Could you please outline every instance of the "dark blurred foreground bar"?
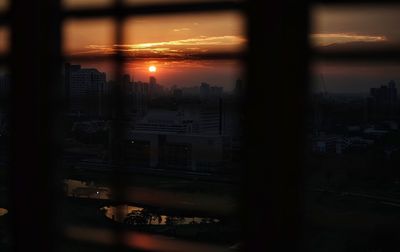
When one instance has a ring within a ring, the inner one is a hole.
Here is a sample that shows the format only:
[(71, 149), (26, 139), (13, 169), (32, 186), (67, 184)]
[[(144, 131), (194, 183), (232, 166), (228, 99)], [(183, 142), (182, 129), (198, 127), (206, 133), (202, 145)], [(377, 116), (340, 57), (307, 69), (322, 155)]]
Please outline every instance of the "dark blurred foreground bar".
[(56, 146), (54, 142), (54, 135), (57, 130), (53, 123), (56, 108), (52, 99), (56, 99), (53, 90), (57, 86), (60, 70), (58, 66), (59, 58), (59, 25), (58, 21), (59, 13), (58, 0), (12, 0), (11, 5), (11, 27), (12, 31), (11, 44), (11, 58), (10, 65), (12, 78), (11, 91), (11, 184), (11, 205), (13, 248), (14, 252), (39, 251), (43, 252), (52, 251), (56, 230), (53, 218), (55, 210), (53, 179), (52, 175), (56, 168), (55, 163)]
[(168, 1), (164, 4), (156, 4), (133, 6), (118, 6), (115, 8), (84, 9), (80, 9), (68, 10), (63, 12), (63, 18), (69, 18), (71, 17), (76, 18), (88, 18), (99, 17), (112, 16), (118, 14), (119, 17), (126, 17), (134, 15), (144, 15), (167, 14), (173, 14), (183, 12), (185, 13), (198, 12), (223, 11), (228, 10), (239, 10), (243, 7), (243, 3), (235, 1), (228, 1), (224, 0), (222, 1), (207, 2), (205, 3), (199, 3), (187, 1), (189, 3), (168, 3)]
[(304, 123), (307, 88), (308, 64), (308, 2), (292, 0), (266, 1), (248, 1), (249, 39), (248, 85), (246, 94), (245, 125), (246, 146), (245, 151), (247, 158), (243, 173), (245, 189), (241, 206), (245, 214), (244, 225), (244, 235), (246, 239), (246, 251), (300, 251), (301, 235), (301, 201), (302, 191), (301, 180), (303, 157), (301, 152), (304, 147)]
[(181, 240), (158, 235), (154, 235), (138, 232), (128, 231), (121, 233), (122, 237), (116, 237), (114, 230), (75, 226), (70, 226), (65, 229), (65, 236), (69, 239), (77, 241), (82, 244), (87, 243), (93, 243), (97, 245), (101, 244), (108, 247), (119, 246), (119, 242), (122, 242), (124, 247), (136, 250), (145, 251), (172, 252), (214, 252), (233, 251), (221, 246)]
[(400, 58), (400, 52), (399, 48), (387, 48), (389, 49), (375, 50), (359, 50), (355, 49), (351, 51), (346, 50), (324, 51), (319, 51), (317, 49), (313, 55), (314, 60), (334, 61), (361, 62), (365, 61), (386, 62), (398, 62)]

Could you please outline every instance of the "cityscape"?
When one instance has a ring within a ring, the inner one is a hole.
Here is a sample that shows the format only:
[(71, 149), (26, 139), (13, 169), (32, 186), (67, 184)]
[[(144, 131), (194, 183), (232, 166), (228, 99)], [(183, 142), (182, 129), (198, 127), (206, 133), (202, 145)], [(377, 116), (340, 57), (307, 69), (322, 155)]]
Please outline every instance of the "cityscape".
[[(211, 85), (205, 82), (193, 87), (179, 87), (175, 85), (170, 88), (166, 88), (158, 83), (155, 76), (149, 76), (149, 82), (133, 81), (129, 75), (123, 75), (121, 85), (123, 96), (118, 99), (123, 99), (122, 126), (124, 133), (122, 137), (125, 162), (129, 165), (147, 168), (162, 168), (170, 170), (179, 170), (205, 172), (235, 173), (235, 159), (240, 148), (240, 139), (241, 135), (239, 123), (238, 109), (240, 93), (242, 88), (242, 81), (238, 79), (232, 92), (224, 92), (223, 87)], [(87, 153), (86, 156), (99, 163), (108, 163), (110, 159), (109, 147), (112, 141), (110, 121), (113, 117), (112, 102), (114, 80), (106, 81), (106, 74), (97, 70), (67, 63), (65, 67), (65, 85), (67, 101), (68, 128), (67, 141), (72, 144), (71, 152), (66, 148), (66, 155), (73, 155), (73, 151), (85, 152), (84, 148), (80, 150), (75, 147), (81, 144), (101, 146), (94, 157)], [(71, 159), (77, 161), (76, 157)]]
[[(107, 73), (81, 65), (65, 63), (62, 73), (63, 96), (65, 103), (63, 161), (59, 174), (64, 180), (59, 182), (66, 198), (60, 204), (62, 219), (67, 224), (92, 222), (105, 227), (122, 225), (126, 228), (185, 239), (215, 243), (221, 246), (236, 246), (239, 242), (239, 222), (235, 214), (237, 205), (236, 196), (238, 188), (241, 158), (240, 153), (242, 138), (239, 106), (245, 82), (238, 78), (230, 91), (225, 91), (223, 86), (200, 81), (198, 86), (182, 86), (174, 85), (167, 87), (158, 82), (156, 66), (150, 66), (148, 81), (136, 80), (128, 74), (123, 75), (120, 82), (107, 78)], [(0, 138), (2, 142), (2, 166), (7, 167), (6, 145), (9, 134), (7, 110), (3, 105), (0, 122)], [(0, 91), (4, 102), (10, 87), (9, 75), (2, 75), (0, 79)], [(115, 114), (115, 96), (123, 107), (117, 118)], [(10, 238), (4, 229), (1, 236), (6, 245)], [(117, 199), (125, 203), (115, 205)], [(118, 177), (119, 182), (117, 186), (114, 179)], [(116, 93), (117, 86), (122, 93)], [(167, 201), (162, 197), (171, 198)]]
[(400, 138), (399, 121), (400, 104), (397, 90), (398, 82), (389, 79), (386, 84), (377, 85), (362, 93), (330, 93), (326, 91), (314, 92), (310, 97), (310, 111), (307, 121), (307, 141), (305, 180), (305, 185), (307, 192), (305, 198), (305, 207), (309, 213), (304, 216), (309, 221), (305, 234), (306, 240), (311, 241), (307, 246), (314, 249), (332, 248), (332, 252), (346, 248), (355, 251), (362, 248), (366, 251), (376, 251), (372, 249), (383, 249), (387, 251), (395, 246), (397, 231), (394, 230), (398, 219), (400, 173), (398, 169), (399, 165)]
[[(238, 251), (243, 245), (240, 219), (238, 213), (239, 203), (243, 137), (242, 126), (242, 100), (246, 81), (243, 73), (244, 67), (240, 58), (213, 59), (213, 54), (238, 55), (243, 52), (247, 41), (244, 35), (244, 19), (241, 13), (229, 10), (216, 13), (199, 13), (129, 17), (121, 25), (124, 34), (123, 41), (117, 42), (111, 34), (116, 34), (114, 23), (107, 19), (65, 19), (61, 28), (62, 41), (59, 48), (65, 57), (60, 72), (55, 74), (61, 78), (53, 84), (58, 93), (54, 97), (57, 122), (57, 145), (60, 155), (51, 170), (51, 178), (56, 197), (52, 212), (63, 240), (55, 245), (57, 251), (98, 251), (97, 249), (82, 247), (86, 239), (95, 239), (92, 243), (101, 245), (121, 230), (127, 235), (134, 234), (127, 242), (134, 242), (135, 250), (154, 251), (154, 246), (161, 246), (167, 241), (170, 248), (188, 251), (201, 244), (204, 251), (227, 250)], [(9, 224), (13, 211), (9, 205), (7, 180), (10, 163), (8, 149), (12, 133), (9, 109), (13, 88), (13, 76), (6, 72), (0, 76), (0, 194), (0, 251), (12, 251), (13, 237)], [(117, 63), (114, 57), (120, 53), (125, 59)], [(106, 238), (98, 233), (109, 229), (110, 235)], [(104, 60), (92, 60), (103, 56)]]
[[(175, 0), (170, 3), (159, 1), (104, 1), (104, 6), (77, 0), (64, 0), (47, 19), (43, 2), (38, 9), (26, 10), (26, 19), (38, 18), (40, 25), (33, 22), (32, 36), (22, 36), (24, 15), (10, 21), (8, 9), (1, 14), (0, 47), (0, 251), (24, 251), (21, 241), (45, 251), (162, 251), (190, 252), (239, 251), (265, 251), (258, 248), (280, 251), (343, 252), (397, 252), (400, 234), (400, 67), (398, 63), (400, 40), (398, 6), (391, 5), (311, 3), (264, 3), (265, 12), (258, 10), (256, 1), (193, 1)], [(13, 3), (11, 10), (22, 8)], [(24, 59), (14, 60), (15, 55)], [(33, 43), (19, 44), (27, 40)]]
[[(399, 18), (397, 6), (341, 5), (334, 6), (321, 4), (313, 6), (311, 17), (313, 23), (309, 37), (312, 49), (317, 53), (334, 53), (350, 56), (341, 58), (314, 60), (310, 65), (310, 91), (307, 98), (307, 108), (304, 159), (303, 183), (305, 192), (301, 199), (303, 206), (303, 228), (302, 243), (306, 251), (396, 251), (400, 234), (398, 230), (399, 222), (399, 192), (400, 175), (399, 170), (400, 130), (399, 69), (398, 64), (382, 57), (382, 61), (376, 60), (384, 51), (398, 47), (399, 35), (394, 25)], [(368, 55), (370, 51), (378, 57), (371, 55), (361, 59), (350, 55)]]
[[(202, 81), (196, 86), (165, 86), (157, 81), (157, 68), (149, 66), (148, 81), (136, 80), (128, 74), (122, 76), (120, 85), (98, 69), (77, 64), (65, 63), (62, 74), (65, 103), (64, 146), (61, 183), (66, 200), (62, 204), (64, 222), (68, 224), (92, 222), (105, 227), (116, 227), (121, 225), (125, 228), (169, 236), (192, 241), (202, 241), (226, 247), (240, 248), (240, 223), (235, 212), (242, 158), (241, 153), (243, 137), (240, 109), (245, 82), (239, 78), (232, 85), (233, 89), (226, 91), (223, 86)], [(306, 122), (305, 174), (304, 219), (306, 223), (304, 233), (305, 246), (316, 251), (329, 247), (340, 250), (345, 247), (356, 248), (389, 248), (397, 241), (393, 227), (398, 218), (400, 172), (398, 168), (400, 164), (400, 102), (397, 81), (389, 79), (357, 93), (329, 92), (326, 86), (326, 79), (322, 77), (319, 82), (313, 83), (315, 91), (309, 94), (309, 111)], [(1, 167), (7, 167), (7, 141), (9, 134), (7, 110), (3, 103), (0, 124), (1, 156)], [(1, 75), (0, 82), (2, 101), (6, 101), (10, 86), (9, 75)], [(115, 87), (119, 87), (122, 92), (118, 99), (124, 110), (116, 118), (113, 99), (117, 93)], [(3, 244), (9, 240), (6, 229), (1, 230)], [(0, 215), (7, 214), (7, 209), (0, 209)], [(370, 237), (369, 243), (364, 243), (364, 236)], [(117, 197), (122, 204), (112, 204)], [(382, 238), (381, 232), (388, 233), (389, 237)], [(355, 244), (348, 244), (350, 238)], [(115, 184), (116, 176), (119, 184)]]
[[(101, 218), (96, 219), (97, 224), (107, 225), (112, 220), (115, 226), (122, 224), (127, 228), (184, 239), (203, 241), (230, 247), (240, 243), (239, 234), (240, 224), (235, 213), (237, 205), (236, 194), (240, 171), (242, 134), (240, 124), (240, 99), (244, 84), (240, 78), (236, 80), (232, 91), (225, 91), (224, 87), (200, 81), (199, 86), (182, 86), (174, 85), (167, 87), (157, 81), (157, 68), (153, 65), (149, 66), (148, 81), (134, 80), (133, 76), (126, 74), (120, 78), (120, 82), (107, 79), (107, 74), (95, 68), (87, 68), (81, 65), (66, 63), (63, 74), (66, 102), (65, 140), (63, 169), (65, 173), (64, 188), (65, 195), (72, 200), (63, 208), (72, 210), (81, 209), (77, 216), (71, 216), (71, 212), (67, 211), (67, 224), (82, 218), (87, 219), (101, 213)], [(95, 210), (75, 199), (105, 202)], [(124, 205), (109, 205), (105, 203), (123, 197)], [(119, 112), (116, 116), (114, 99), (118, 95)], [(171, 198), (169, 202), (148, 194), (161, 195)], [(123, 190), (125, 196), (117, 195), (118, 190)], [(119, 185), (115, 185), (114, 176), (119, 180)]]

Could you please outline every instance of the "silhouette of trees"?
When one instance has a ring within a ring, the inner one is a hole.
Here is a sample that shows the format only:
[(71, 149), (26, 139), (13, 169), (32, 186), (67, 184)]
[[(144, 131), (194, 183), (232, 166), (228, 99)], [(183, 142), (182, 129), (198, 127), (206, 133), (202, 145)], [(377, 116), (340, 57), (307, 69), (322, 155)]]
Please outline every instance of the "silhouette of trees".
[(183, 217), (167, 216), (166, 221), (166, 225), (172, 225), (170, 226), (176, 225), (183, 224), (185, 220), (185, 218)]
[(150, 212), (147, 211), (149, 210), (143, 209), (141, 210), (134, 210), (130, 212), (124, 220), (125, 225), (126, 224), (133, 225), (149, 225), (151, 221), (152, 216)]
[(151, 222), (160, 224), (162, 223), (162, 219), (161, 215), (154, 213), (151, 212), (147, 209), (142, 209), (140, 210), (133, 210), (128, 214), (124, 220), (125, 225), (126, 224), (133, 225), (149, 225), (153, 223)]

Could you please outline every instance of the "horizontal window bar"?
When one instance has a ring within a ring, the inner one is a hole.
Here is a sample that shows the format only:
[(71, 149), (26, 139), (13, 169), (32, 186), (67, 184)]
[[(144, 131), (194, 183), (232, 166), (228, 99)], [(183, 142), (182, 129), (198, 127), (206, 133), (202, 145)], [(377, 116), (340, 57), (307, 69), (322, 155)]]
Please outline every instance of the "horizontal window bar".
[(309, 0), (308, 3), (313, 4), (320, 4), (318, 3), (334, 5), (340, 4), (339, 5), (347, 4), (351, 5), (355, 4), (359, 4), (366, 5), (364, 4), (380, 5), (391, 4), (396, 3), (397, 4), (400, 2), (397, 0), (382, 0), (378, 1), (374, 0)]
[(171, 4), (150, 5), (144, 6), (128, 6), (97, 9), (86, 9), (68, 10), (63, 12), (63, 18), (83, 18), (106, 17), (112, 17), (112, 16), (120, 18), (135, 15), (148, 15), (178, 13), (203, 12), (215, 11), (236, 10), (240, 10), (244, 8), (244, 3), (233, 2), (229, 1), (222, 1), (224, 2), (204, 3)]
[(9, 56), (6, 54), (0, 54), (0, 65), (3, 65), (8, 63), (9, 61)]
[(363, 61), (367, 60), (371, 61), (396, 61), (400, 62), (400, 50), (386, 50), (384, 51), (355, 51), (347, 52), (349, 51), (343, 52), (316, 52), (311, 54), (311, 58), (319, 60), (338, 60), (343, 61), (341, 60), (352, 61)]
[(0, 25), (8, 25), (10, 21), (10, 17), (8, 13), (0, 13)]
[(171, 239), (171, 238), (159, 235), (152, 235), (140, 232), (135, 232), (127, 231), (120, 234), (123, 236), (118, 236), (113, 229), (102, 229), (86, 227), (70, 226), (65, 229), (65, 236), (72, 240), (90, 243), (100, 244), (108, 246), (116, 246), (122, 243), (123, 246), (133, 249), (136, 249), (148, 251), (157, 251), (161, 252), (166, 251), (171, 251), (171, 247), (175, 252), (185, 252), (189, 251), (194, 252), (212, 252), (227, 251), (227, 248), (221, 246), (204, 243), (188, 241), (176, 239)]

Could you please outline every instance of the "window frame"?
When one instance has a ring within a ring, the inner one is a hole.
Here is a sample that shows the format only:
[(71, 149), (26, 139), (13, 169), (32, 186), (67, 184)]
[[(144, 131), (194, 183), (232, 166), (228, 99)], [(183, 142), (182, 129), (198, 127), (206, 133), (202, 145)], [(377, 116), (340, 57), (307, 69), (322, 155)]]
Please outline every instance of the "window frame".
[[(156, 6), (123, 6), (121, 1), (116, 1), (115, 6), (109, 8), (72, 10), (63, 11), (59, 0), (13, 0), (9, 12), (0, 14), (0, 23), (11, 26), (11, 56), (0, 56), (0, 64), (10, 64), (12, 78), (12, 128), (10, 181), (12, 228), (14, 236), (15, 251), (52, 251), (62, 235), (62, 227), (56, 220), (55, 203), (62, 194), (53, 183), (57, 177), (53, 169), (57, 166), (62, 148), (60, 137), (56, 129), (60, 128), (60, 91), (52, 84), (61, 82), (59, 74), (62, 60), (61, 49), (61, 23), (66, 18), (89, 18), (115, 16), (120, 27), (123, 19), (131, 15), (164, 14), (229, 10), (243, 11), (248, 19), (247, 33), (249, 40), (249, 51), (242, 57), (246, 67), (247, 82), (252, 84), (245, 88), (244, 117), (245, 146), (241, 186), (243, 190), (240, 196), (243, 232), (246, 251), (297, 251), (301, 245), (301, 220), (303, 188), (302, 181), (303, 160), (302, 151), (305, 142), (304, 117), (307, 107), (307, 100), (310, 59), (317, 58), (332, 60), (363, 60), (368, 59), (397, 61), (400, 57), (400, 49), (383, 52), (337, 53), (333, 54), (313, 52), (308, 43), (310, 5), (318, 3), (334, 3), (329, 0), (310, 1), (280, 0), (273, 1), (251, 0), (234, 4), (226, 2), (164, 5)], [(339, 4), (377, 3), (373, 1), (340, 0)], [(120, 28), (117, 33), (117, 41), (121, 41), (122, 34)], [(117, 55), (116, 62), (123, 62), (123, 55)], [(397, 3), (386, 0), (380, 3)], [(271, 167), (277, 163), (281, 168)]]
[[(59, 133), (62, 123), (62, 116), (60, 112), (63, 111), (62, 92), (61, 86), (53, 83), (62, 83), (60, 71), (64, 58), (61, 51), (63, 21), (70, 18), (77, 19), (86, 19), (102, 17), (110, 17), (115, 21), (116, 27), (115, 41), (118, 45), (122, 40), (122, 24), (124, 19), (137, 15), (168, 15), (181, 13), (204, 12), (228, 10), (242, 11), (243, 3), (234, 3), (230, 1), (224, 1), (201, 3), (164, 4), (144, 6), (123, 6), (122, 1), (116, 0), (113, 6), (97, 9), (89, 9), (63, 10), (60, 0), (47, 1), (43, 0), (24, 1), (20, 0), (15, 0), (11, 2), (10, 21), (12, 32), (11, 40), (12, 44), (10, 62), (12, 78), (11, 121), (12, 129), (10, 174), (11, 178), (11, 199), (10, 210), (12, 218), (13, 244), (14, 251), (51, 251), (57, 248), (57, 242), (63, 241), (64, 227), (57, 218), (58, 214), (57, 204), (62, 196), (60, 186), (54, 183), (61, 180), (60, 173), (53, 168), (59, 168), (62, 154), (62, 137)], [(115, 138), (120, 139), (119, 131), (121, 114), (123, 106), (119, 99), (115, 99), (113, 106), (115, 113), (114, 124)], [(116, 76), (122, 76), (123, 55), (118, 53), (110, 59), (114, 62)], [(112, 146), (113, 151), (114, 163), (119, 163), (120, 145)], [(213, 59), (237, 58), (237, 55), (217, 55), (208, 56)], [(121, 95), (121, 90), (117, 88), (115, 92), (115, 97)], [(112, 179), (118, 185), (119, 175)], [(122, 192), (123, 188), (117, 187), (117, 193)], [(31, 209), (28, 215), (24, 209)], [(115, 168), (118, 174), (118, 165)]]

